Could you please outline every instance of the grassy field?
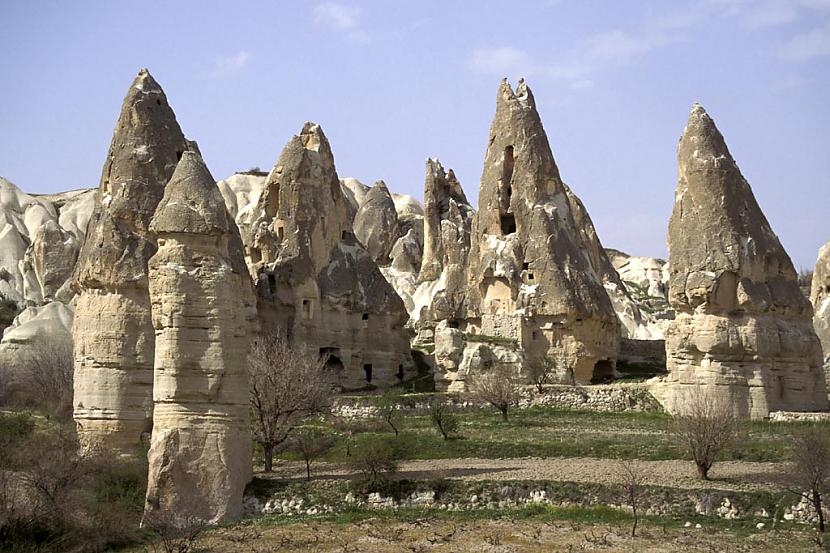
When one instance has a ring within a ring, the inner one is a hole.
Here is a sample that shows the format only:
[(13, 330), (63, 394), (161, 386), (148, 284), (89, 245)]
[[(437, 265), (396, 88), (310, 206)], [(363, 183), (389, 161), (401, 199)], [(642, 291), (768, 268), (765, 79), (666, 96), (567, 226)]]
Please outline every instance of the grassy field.
[[(563, 411), (540, 407), (512, 410), (509, 422), (502, 421), (498, 413), (487, 411), (469, 411), (460, 415), (461, 429), (457, 439), (444, 440), (434, 428), (428, 416), (402, 415), (399, 425), (401, 433), (398, 439), (403, 459), (554, 457), (595, 457), (619, 459), (664, 460), (686, 458), (686, 453), (671, 433), (671, 419), (667, 414), (639, 412), (605, 413), (582, 411)], [(740, 437), (724, 456), (724, 460), (763, 461), (779, 462), (787, 459), (786, 435), (793, 424), (759, 422), (745, 423)], [(317, 424), (336, 435), (337, 444), (324, 460), (335, 462), (346, 460), (350, 437), (336, 431), (328, 421)], [(391, 429), (378, 420), (371, 429), (380, 433), (391, 433)], [(297, 458), (290, 451), (281, 456), (287, 460)]]

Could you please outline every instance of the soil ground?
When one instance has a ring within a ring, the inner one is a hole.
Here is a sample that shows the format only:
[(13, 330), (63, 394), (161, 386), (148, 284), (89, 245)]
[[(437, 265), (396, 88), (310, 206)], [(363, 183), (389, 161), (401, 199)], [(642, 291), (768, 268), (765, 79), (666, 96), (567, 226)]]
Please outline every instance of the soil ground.
[[(486, 459), (466, 458), (462, 459), (439, 459), (406, 461), (401, 463), (396, 478), (414, 480), (442, 478), (470, 480), (538, 480), (580, 482), (604, 484), (622, 484), (620, 461), (613, 459), (589, 458), (544, 458)], [(780, 488), (787, 466), (782, 463), (767, 463), (736, 461), (724, 461), (714, 464), (710, 474), (710, 480), (702, 481), (697, 476), (692, 462), (684, 460), (666, 460), (662, 461), (631, 461), (645, 476), (645, 485), (690, 489), (715, 489), (729, 491), (772, 491)], [(322, 463), (312, 467), (315, 479), (352, 479), (360, 477), (341, 465)], [(299, 479), (305, 478), (305, 464), (298, 462), (283, 461), (275, 466), (273, 475), (258, 474), (259, 477)]]

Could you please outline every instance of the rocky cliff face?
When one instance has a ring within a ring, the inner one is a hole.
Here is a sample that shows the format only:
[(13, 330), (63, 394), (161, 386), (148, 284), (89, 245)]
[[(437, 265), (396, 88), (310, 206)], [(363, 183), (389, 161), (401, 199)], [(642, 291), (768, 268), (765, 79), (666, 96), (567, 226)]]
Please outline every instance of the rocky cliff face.
[(814, 310), (813, 324), (822, 346), (826, 376), (829, 385), (830, 383), (830, 241), (820, 249), (812, 280), (810, 297)]
[(669, 226), (670, 301), (677, 314), (666, 335), (667, 368), (664, 401), (671, 410), (690, 386), (707, 385), (730, 399), (737, 415), (761, 418), (776, 410), (825, 410), (829, 404), (821, 367), (821, 348), (812, 327), (810, 303), (800, 292), (794, 267), (763, 214), (715, 124), (702, 107), (694, 105), (678, 148), (679, 178), (674, 209)]
[(341, 189), (329, 143), (319, 126), (308, 122), (299, 134), (290, 140), (270, 174), (256, 206), (242, 225), (242, 235), (251, 272), (256, 277), (259, 315), (266, 327), (279, 328), (314, 352), (327, 355), (333, 376), (344, 388), (358, 388), (369, 384), (388, 385), (411, 375), (414, 371), (405, 324), (408, 318), (404, 304), (383, 276), (374, 261), (354, 235), (349, 204)]
[(499, 87), (496, 112), (491, 128), (479, 195), (479, 208), (473, 221), (466, 298), (466, 331), (516, 340), (528, 359), (545, 356), (557, 359), (563, 371), (580, 383), (612, 375), (618, 346), (619, 334), (617, 318), (603, 284), (601, 271), (585, 248), (586, 237), (578, 228), (572, 203), (554, 160), (530, 89), (521, 81), (515, 93), (505, 80)]
[(163, 520), (183, 527), (197, 520), (212, 524), (228, 522), (241, 516), (243, 491), (252, 474), (252, 447), (249, 424), (247, 375), (245, 361), (255, 310), (253, 287), (242, 254), (242, 245), (237, 227), (227, 210), (220, 191), (197, 152), (185, 152), (167, 187), (149, 229), (158, 236), (158, 250), (149, 261), (149, 287), (155, 332), (154, 407), (145, 520)]
[(631, 335), (645, 337), (650, 340), (663, 340), (669, 323), (674, 317), (674, 311), (668, 302), (669, 274), (667, 262), (658, 258), (638, 256), (632, 256), (620, 251), (606, 248), (606, 254), (626, 288), (630, 298), (637, 304), (644, 326), (634, 331)]
[(30, 345), (40, 337), (71, 340), (72, 315), (75, 295), (69, 283), (85, 233), (94, 202), (94, 191), (80, 190), (51, 195), (30, 195), (21, 191), (10, 182), (0, 177), (0, 296), (16, 303), (22, 312), (5, 331), (0, 346), (0, 362), (14, 362), (15, 352)]
[(147, 261), (156, 251), (155, 238), (148, 229), (152, 217), (178, 161), (188, 146), (162, 89), (146, 70), (142, 70), (131, 85), (123, 103), (103, 171), (85, 241), (75, 268), (73, 285), (78, 294), (73, 333), (75, 341), (75, 416), (81, 441), (88, 446), (101, 445), (117, 449), (132, 450), (139, 445), (141, 435), (151, 427), (154, 342), (148, 287)]

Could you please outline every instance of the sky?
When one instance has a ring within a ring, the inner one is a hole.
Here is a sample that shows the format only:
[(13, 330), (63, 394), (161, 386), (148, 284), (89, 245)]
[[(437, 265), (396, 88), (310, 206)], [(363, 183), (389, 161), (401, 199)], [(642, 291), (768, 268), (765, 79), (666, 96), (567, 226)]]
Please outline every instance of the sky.
[(454, 170), (475, 206), (499, 79), (525, 77), (532, 89), (562, 177), (586, 204), (604, 245), (636, 255), (666, 257), (666, 233), (677, 181), (676, 145), (693, 102), (700, 102), (715, 120), (767, 217), (798, 268), (812, 268), (818, 248), (830, 238), (830, 140), (830, 0), (636, 0), (460, 1), (311, 1), (299, 2), (141, 1), (87, 1), (67, 2), (0, 0), (3, 41), (0, 71), (0, 174), (27, 192), (42, 193), (97, 186), (122, 99), (139, 68), (147, 67), (163, 87), (187, 137), (197, 140), (207, 164), (217, 180), (256, 166), (269, 171), (286, 142), (309, 120), (321, 124), (331, 143), (340, 177), (355, 177), (368, 185), (382, 178), (393, 191), (422, 198), (425, 159), (435, 156)]

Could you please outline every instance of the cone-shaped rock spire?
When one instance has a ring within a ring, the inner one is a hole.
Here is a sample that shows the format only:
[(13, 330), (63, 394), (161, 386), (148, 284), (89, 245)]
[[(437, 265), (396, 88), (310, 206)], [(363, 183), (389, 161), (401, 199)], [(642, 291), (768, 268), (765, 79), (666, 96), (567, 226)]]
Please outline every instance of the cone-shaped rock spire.
[(698, 385), (707, 385), (731, 402), (737, 415), (764, 418), (773, 410), (813, 410), (827, 408), (827, 396), (820, 362), (821, 350), (811, 323), (811, 306), (799, 289), (794, 267), (757, 203), (749, 185), (738, 168), (713, 120), (700, 105), (694, 104), (678, 148), (678, 183), (674, 208), (669, 225), (670, 302), (678, 314), (666, 333), (668, 406), (675, 409), (685, 392)]
[(521, 80), (514, 94), (507, 81), (501, 81), (482, 175), (478, 209), (473, 224), (466, 305), (468, 321), (480, 321), (480, 333), (505, 336), (517, 340), (527, 358), (554, 357), (564, 374), (584, 383), (612, 374), (618, 347), (617, 319), (598, 270), (585, 252), (566, 189), (561, 179), (530, 89)]
[(103, 170), (94, 210), (74, 273), (74, 287), (79, 294), (74, 323), (75, 357), (75, 418), (82, 443), (132, 451), (140, 444), (141, 434), (150, 429), (152, 409), (153, 328), (151, 323), (146, 262), (156, 250), (155, 240), (149, 231), (150, 220), (179, 159), (187, 149), (187, 144), (163, 91), (147, 70), (143, 68), (132, 83), (124, 100)]
[(241, 516), (243, 491), (252, 474), (246, 360), (251, 323), (255, 317), (253, 286), (243, 261), (238, 229), (228, 213), (216, 183), (197, 152), (185, 152), (172, 177), (149, 228), (158, 235), (158, 252), (148, 261), (153, 324), (156, 330), (153, 428), (149, 455), (149, 475), (144, 521), (186, 526), (196, 520), (208, 523), (224, 523)]

